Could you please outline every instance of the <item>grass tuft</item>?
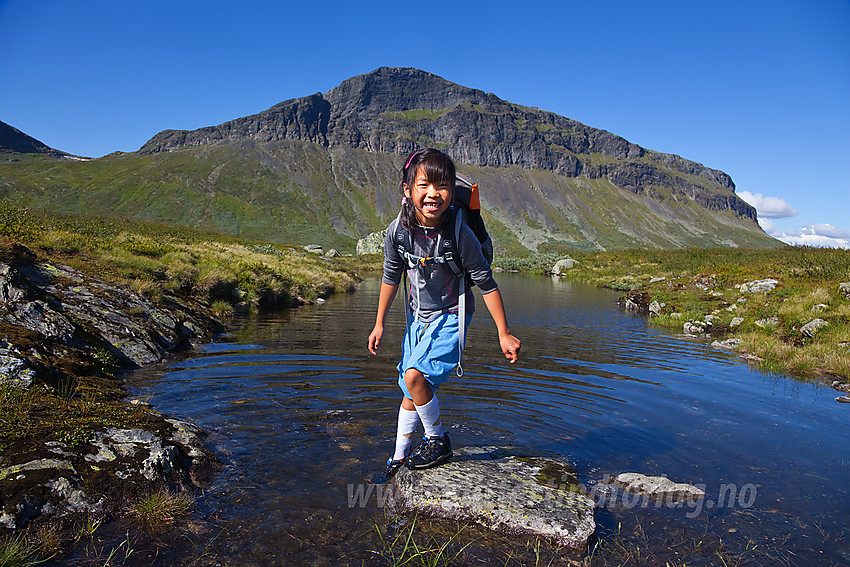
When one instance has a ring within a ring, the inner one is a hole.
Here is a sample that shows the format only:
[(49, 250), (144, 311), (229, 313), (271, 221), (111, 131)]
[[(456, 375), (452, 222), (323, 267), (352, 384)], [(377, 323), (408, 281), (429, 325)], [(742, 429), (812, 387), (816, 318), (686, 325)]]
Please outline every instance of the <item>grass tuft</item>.
[(192, 496), (184, 492), (173, 493), (163, 489), (142, 497), (129, 509), (129, 512), (144, 528), (155, 531), (187, 515), (193, 502)]
[(29, 543), (23, 534), (15, 535), (7, 534), (0, 538), (0, 566), (5, 567), (28, 567), (39, 563), (33, 558), (37, 552), (37, 547)]

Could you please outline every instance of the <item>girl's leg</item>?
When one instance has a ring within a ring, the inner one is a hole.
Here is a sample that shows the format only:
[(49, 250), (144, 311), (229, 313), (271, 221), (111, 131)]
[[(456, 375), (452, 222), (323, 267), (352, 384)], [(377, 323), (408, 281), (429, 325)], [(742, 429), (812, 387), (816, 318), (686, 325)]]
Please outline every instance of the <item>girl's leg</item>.
[(433, 398), (433, 392), (423, 374), (418, 370), (414, 368), (410, 368), (405, 373), (404, 380), (412, 399), (413, 404), (420, 406), (427, 404)]
[[(412, 368), (406, 371), (404, 376), (405, 384), (413, 399), (412, 402), (423, 424), (425, 431), (425, 436), (430, 438), (443, 436), (439, 406), (437, 399), (424, 376), (421, 372)], [(404, 404), (410, 401), (405, 399)]]
[[(392, 461), (401, 461), (406, 457), (412, 444), (416, 429), (420, 420), (418, 414), (412, 401), (404, 396), (399, 410), (395, 450)], [(406, 405), (410, 405), (409, 409)]]

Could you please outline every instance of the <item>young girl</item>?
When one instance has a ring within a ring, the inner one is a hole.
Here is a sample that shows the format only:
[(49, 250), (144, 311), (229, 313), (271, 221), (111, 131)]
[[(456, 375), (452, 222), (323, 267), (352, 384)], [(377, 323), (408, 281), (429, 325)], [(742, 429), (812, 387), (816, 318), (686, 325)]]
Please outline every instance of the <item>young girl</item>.
[[(421, 262), (413, 266), (400, 254), (394, 239), (397, 223), (412, 236), (412, 254), (422, 258), (437, 257), (443, 231), (454, 239), (454, 212), (451, 206), (456, 177), (454, 164), (446, 154), (434, 149), (420, 150), (409, 157), (402, 171), (402, 207), (398, 218), (389, 224), (384, 247), (385, 260), (375, 325), (368, 339), (369, 352), (376, 355), (383, 336), (385, 320), (406, 269), (410, 280), (411, 296), (409, 308), (414, 315), (404, 337), (398, 382), (404, 395), (399, 412), (395, 451), (384, 472), (375, 479), (379, 482), (389, 480), (404, 463), (413, 470), (437, 466), (452, 457), (452, 450), (448, 435), (442, 431), (438, 401), (433, 391), (443, 382), (447, 380), (458, 364), (460, 353), (458, 335), (458, 301), (459, 279), (446, 264)], [(480, 243), (469, 227), (462, 223), (460, 241), (456, 243), (464, 270), (481, 291), (485, 303), (496, 325), (501, 349), (511, 363), (517, 360), (521, 341), (509, 332), (501, 296), (489, 265), (483, 257)], [(415, 431), (420, 420), (425, 428), (425, 440), (413, 453), (409, 453)], [(467, 326), (473, 310), (473, 295), (467, 290)]]

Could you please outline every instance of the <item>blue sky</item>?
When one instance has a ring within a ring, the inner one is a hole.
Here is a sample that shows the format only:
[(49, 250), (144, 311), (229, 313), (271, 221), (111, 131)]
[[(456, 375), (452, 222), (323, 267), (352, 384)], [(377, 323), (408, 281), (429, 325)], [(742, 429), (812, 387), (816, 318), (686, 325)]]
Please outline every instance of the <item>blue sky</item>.
[(137, 2), (0, 0), (0, 119), (57, 149), (94, 158), (116, 150), (134, 151), (161, 129), (194, 129), (258, 112), (284, 100), (328, 90), (347, 78), (385, 66), (413, 66), (519, 104), (538, 107), (617, 134), (650, 149), (677, 154), (731, 174), (741, 196), (756, 206), (765, 230), (789, 242), (850, 247), (850, 0), (622, 1), (427, 2), (241, 2), (176, 0)]

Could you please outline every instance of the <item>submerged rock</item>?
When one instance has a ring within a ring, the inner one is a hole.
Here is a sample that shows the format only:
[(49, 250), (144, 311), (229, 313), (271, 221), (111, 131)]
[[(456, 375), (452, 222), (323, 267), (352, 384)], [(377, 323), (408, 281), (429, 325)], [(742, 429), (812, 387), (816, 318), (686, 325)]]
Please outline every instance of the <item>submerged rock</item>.
[(705, 498), (704, 490), (696, 486), (684, 483), (677, 483), (664, 476), (648, 476), (640, 473), (628, 472), (603, 481), (633, 493), (640, 494), (660, 501)]
[(530, 458), (513, 455), (508, 451), (492, 447), (470, 447), (456, 450), (454, 459), (437, 468), (420, 471), (409, 471), (404, 467), (395, 478), (396, 490), (394, 494), (396, 506), (402, 510), (413, 510), (447, 518), (469, 520), (496, 530), (547, 537), (580, 552), (586, 550), (588, 538), (595, 532), (594, 501), (585, 495), (572, 466), (559, 460), (538, 457)]

